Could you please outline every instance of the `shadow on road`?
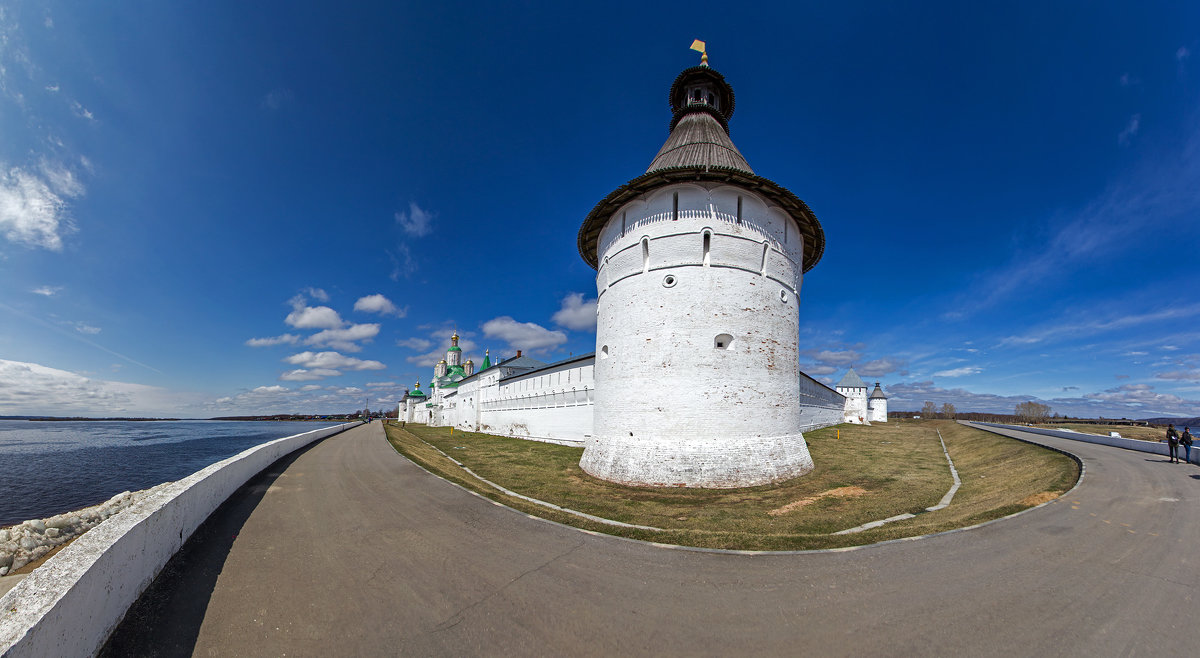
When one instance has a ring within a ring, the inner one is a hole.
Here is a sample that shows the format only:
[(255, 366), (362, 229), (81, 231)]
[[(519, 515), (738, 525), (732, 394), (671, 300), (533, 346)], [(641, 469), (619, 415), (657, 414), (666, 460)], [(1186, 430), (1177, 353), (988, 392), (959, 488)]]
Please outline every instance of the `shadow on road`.
[(202, 523), (130, 609), (109, 638), (99, 655), (108, 658), (131, 656), (191, 656), (216, 582), (238, 534), (271, 485), (295, 460), (325, 440), (321, 439), (274, 462), (236, 491)]

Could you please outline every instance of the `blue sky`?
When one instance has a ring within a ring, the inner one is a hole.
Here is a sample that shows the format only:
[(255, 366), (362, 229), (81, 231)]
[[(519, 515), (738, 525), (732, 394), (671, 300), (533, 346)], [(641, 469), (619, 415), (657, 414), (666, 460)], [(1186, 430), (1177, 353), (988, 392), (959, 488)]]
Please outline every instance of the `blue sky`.
[(549, 361), (594, 350), (594, 273), (576, 253), (575, 232), (594, 203), (644, 170), (668, 134), (667, 88), (679, 70), (697, 63), (691, 39), (706, 39), (711, 61), (738, 93), (730, 135), (757, 172), (791, 189), (814, 209), (827, 234), (827, 252), (803, 282), (800, 335), (804, 371), (832, 383), (852, 364), (866, 380), (883, 382), (893, 410), (952, 401), (960, 410), (1005, 411), (1034, 398), (1065, 414), (1119, 416), (1200, 415), (1200, 8), (1198, 3), (812, 3), (757, 7), (714, 3), (466, 3), (162, 2), (72, 3), (0, 1), (0, 414), (209, 416), (269, 412), (333, 412), (389, 406), (418, 378), (424, 384), (456, 326), (469, 356), (527, 354)]

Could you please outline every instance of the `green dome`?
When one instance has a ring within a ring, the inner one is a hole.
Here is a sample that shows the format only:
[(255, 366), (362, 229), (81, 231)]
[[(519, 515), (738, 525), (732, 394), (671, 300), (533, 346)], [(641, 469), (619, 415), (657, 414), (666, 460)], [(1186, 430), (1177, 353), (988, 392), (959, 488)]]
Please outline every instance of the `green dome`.
[(461, 348), (457, 346), (450, 346), (447, 351), (450, 352), (461, 352)]

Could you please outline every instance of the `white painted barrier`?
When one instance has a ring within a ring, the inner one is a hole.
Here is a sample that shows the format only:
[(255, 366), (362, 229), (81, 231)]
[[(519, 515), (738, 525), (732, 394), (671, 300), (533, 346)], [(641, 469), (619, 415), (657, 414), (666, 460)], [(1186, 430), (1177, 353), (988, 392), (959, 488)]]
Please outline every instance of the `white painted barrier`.
[[(1090, 434), (1074, 431), (992, 423), (972, 422), (966, 424), (1003, 428), (1085, 442), (1105, 445), (1154, 454), (1169, 456), (1169, 449), (1167, 444), (1117, 437)], [(1200, 464), (1200, 443), (1193, 448), (1190, 462)], [(1182, 459), (1185, 452), (1184, 448), (1180, 445), (1178, 453)]]
[(211, 465), (138, 502), (91, 529), (30, 574), (0, 599), (0, 654), (7, 658), (51, 656), (83, 656), (96, 654), (126, 612), (198, 526), (237, 489), (283, 456), (360, 423), (347, 423), (270, 441)]

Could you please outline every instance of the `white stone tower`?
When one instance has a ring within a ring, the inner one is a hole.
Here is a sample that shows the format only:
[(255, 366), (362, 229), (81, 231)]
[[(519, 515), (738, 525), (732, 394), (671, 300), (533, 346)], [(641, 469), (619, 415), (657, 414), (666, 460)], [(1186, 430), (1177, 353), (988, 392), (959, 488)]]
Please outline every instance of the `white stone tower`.
[(846, 398), (844, 414), (845, 422), (858, 424), (869, 423), (867, 403), (867, 384), (850, 368), (848, 372), (836, 386), (835, 390)]
[(824, 249), (824, 231), (808, 206), (785, 188), (755, 174), (729, 137), (727, 124), (734, 110), (734, 93), (721, 74), (704, 65), (683, 70), (670, 87), (669, 100), (673, 114), (669, 136), (645, 173), (613, 191), (590, 212), (579, 231), (578, 244), (583, 259), (597, 269), (598, 305), (594, 431), (581, 460), (581, 467), (594, 476), (625, 484), (721, 488), (759, 485), (802, 475), (814, 467), (801, 431), (798, 355), (798, 306), (802, 275), (816, 264)]
[(868, 398), (867, 403), (867, 413), (868, 421), (872, 423), (879, 422), (887, 422), (887, 397), (881, 390), (879, 382), (875, 382), (875, 387)]

